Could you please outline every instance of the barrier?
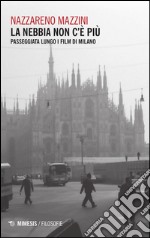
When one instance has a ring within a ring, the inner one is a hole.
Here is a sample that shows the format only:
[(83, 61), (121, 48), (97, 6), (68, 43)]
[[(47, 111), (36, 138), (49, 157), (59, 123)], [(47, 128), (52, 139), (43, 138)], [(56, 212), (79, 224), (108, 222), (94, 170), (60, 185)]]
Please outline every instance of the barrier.
[[(149, 161), (147, 160), (142, 160), (140, 161), (134, 161), (110, 163), (91, 163), (89, 164), (93, 166), (93, 169), (91, 169), (91, 173), (95, 175), (97, 178), (100, 177), (101, 177), (101, 181), (102, 183), (119, 184), (123, 183), (126, 177), (130, 175), (129, 174), (131, 171), (136, 174), (137, 172), (142, 173), (146, 171), (149, 167)], [(83, 170), (81, 165), (79, 164), (72, 164), (74, 165), (70, 165), (72, 172), (72, 181), (80, 181), (81, 175)], [(88, 164), (87, 162), (86, 166)]]

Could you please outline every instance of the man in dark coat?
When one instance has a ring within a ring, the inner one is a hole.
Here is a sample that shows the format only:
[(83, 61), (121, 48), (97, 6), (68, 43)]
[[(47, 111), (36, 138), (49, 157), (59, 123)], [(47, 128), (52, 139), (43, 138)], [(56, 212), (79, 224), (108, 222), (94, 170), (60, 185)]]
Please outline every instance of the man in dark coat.
[(119, 185), (120, 189), (118, 197), (120, 199), (124, 194), (125, 196), (125, 194), (127, 191), (132, 185), (132, 181), (130, 177), (128, 177), (125, 179), (125, 183), (123, 183), (120, 187)]
[[(132, 178), (131, 180), (132, 176), (132, 171), (130, 174), (130, 177), (127, 177), (125, 181), (125, 183), (120, 186), (120, 190), (118, 195), (118, 199), (119, 199), (123, 196), (124, 196), (127, 191), (131, 186), (132, 188)], [(134, 223), (135, 221), (135, 215), (134, 213), (130, 219), (128, 219), (128, 222), (130, 222), (130, 221)]]
[(89, 174), (91, 173), (87, 174), (87, 178), (83, 181), (83, 184), (81, 188), (80, 194), (82, 194), (83, 190), (84, 190), (86, 195), (83, 201), (82, 206), (85, 207), (86, 207), (86, 203), (88, 202), (88, 199), (92, 205), (93, 208), (96, 207), (96, 206), (93, 200), (92, 195), (92, 191), (95, 191), (96, 192), (95, 188), (91, 179), (91, 174)]
[(20, 189), (20, 194), (21, 196), (21, 192), (24, 187), (25, 195), (25, 199), (24, 203), (27, 204), (28, 200), (29, 201), (31, 205), (32, 202), (30, 198), (31, 194), (31, 189), (33, 192), (33, 184), (30, 180), (30, 178), (28, 174), (24, 180), (23, 179), (22, 185)]

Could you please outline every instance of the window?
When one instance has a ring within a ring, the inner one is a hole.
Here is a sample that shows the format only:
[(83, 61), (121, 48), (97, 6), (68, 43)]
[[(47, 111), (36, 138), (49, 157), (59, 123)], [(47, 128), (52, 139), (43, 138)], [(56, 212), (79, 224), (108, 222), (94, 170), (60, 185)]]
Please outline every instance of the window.
[(66, 166), (64, 165), (54, 165), (50, 167), (49, 172), (53, 174), (54, 175), (63, 175), (61, 174), (66, 173)]
[(116, 125), (112, 124), (114, 125), (111, 125), (110, 130), (110, 135), (112, 136), (116, 136)]
[(78, 102), (78, 108), (82, 107), (81, 106), (81, 102)]
[(63, 144), (63, 152), (66, 153), (68, 152), (68, 143), (66, 142), (64, 143)]
[(50, 153), (51, 152), (51, 148), (52, 144), (50, 143), (52, 143), (50, 138), (44, 138), (44, 142), (43, 140), (44, 144), (46, 153)]
[(111, 150), (114, 154), (116, 151), (116, 144), (117, 143), (113, 142), (111, 144)]
[(45, 132), (49, 132), (54, 129), (53, 128), (52, 126), (51, 128), (52, 123), (51, 118), (50, 119), (48, 114), (44, 117), (43, 124), (43, 131)]
[(10, 120), (10, 124), (13, 124), (13, 117), (11, 115)]
[(85, 116), (88, 118), (92, 118), (94, 115), (94, 101), (93, 103), (92, 99), (87, 99), (85, 105)]
[(130, 153), (132, 152), (132, 142), (131, 141), (127, 141), (127, 146), (126, 144), (127, 148), (127, 152)]
[(87, 137), (88, 139), (92, 139), (93, 137), (93, 135), (92, 128), (88, 128), (87, 131)]
[(62, 126), (62, 135), (67, 136), (69, 133), (69, 128), (68, 124), (64, 123)]

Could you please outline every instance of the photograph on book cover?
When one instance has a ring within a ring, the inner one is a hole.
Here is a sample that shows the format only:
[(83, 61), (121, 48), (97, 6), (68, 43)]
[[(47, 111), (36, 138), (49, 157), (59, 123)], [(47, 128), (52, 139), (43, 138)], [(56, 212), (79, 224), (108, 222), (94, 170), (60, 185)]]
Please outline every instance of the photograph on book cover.
[(130, 237), (134, 236), (149, 237), (149, 188), (150, 184), (149, 175), (149, 1), (53, 1), (1, 1), (1, 97), (1, 237)]

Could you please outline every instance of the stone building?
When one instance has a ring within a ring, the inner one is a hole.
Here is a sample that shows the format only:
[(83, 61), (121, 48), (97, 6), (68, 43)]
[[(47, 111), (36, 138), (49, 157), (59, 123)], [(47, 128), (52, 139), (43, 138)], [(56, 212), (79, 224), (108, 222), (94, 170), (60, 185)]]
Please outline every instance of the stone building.
[(23, 112), (20, 111), (18, 101), (11, 113), (6, 109), (6, 101), (1, 102), (1, 136), (2, 160), (12, 163), (16, 171), (23, 168), (32, 172), (37, 172), (42, 165), (43, 161), (62, 161), (63, 157), (81, 156), (81, 144), (78, 135), (85, 135), (84, 146), (84, 155), (88, 157), (125, 156), (136, 156), (138, 151), (142, 154), (144, 150), (144, 126), (142, 106), (140, 103), (136, 103), (134, 113), (134, 122), (132, 119), (132, 111), (129, 121), (125, 114), (122, 90), (120, 84), (119, 99), (119, 104), (115, 105), (113, 101), (108, 98), (108, 88), (106, 70), (104, 66), (103, 77), (99, 66), (97, 77), (97, 83), (95, 84), (89, 78), (81, 84), (81, 78), (79, 64), (76, 74), (73, 66), (71, 77), (71, 84), (69, 84), (69, 75), (65, 80), (62, 78), (61, 83), (56, 77), (54, 70), (54, 60), (51, 47), (50, 46), (49, 71), (47, 75), (47, 81), (45, 85), (39, 84), (36, 97), (29, 101), (29, 104)]

